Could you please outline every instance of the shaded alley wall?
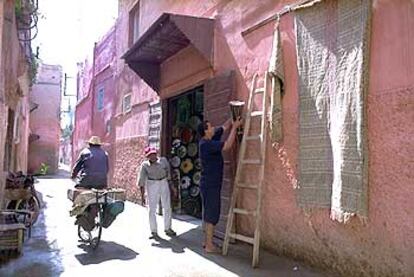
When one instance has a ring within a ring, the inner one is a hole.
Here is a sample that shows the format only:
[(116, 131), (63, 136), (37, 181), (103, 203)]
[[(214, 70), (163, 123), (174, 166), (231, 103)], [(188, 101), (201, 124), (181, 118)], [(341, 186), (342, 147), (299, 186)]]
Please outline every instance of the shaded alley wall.
[(39, 107), (31, 113), (30, 127), (31, 133), (39, 137), (30, 143), (29, 148), (29, 172), (38, 172), (43, 162), (49, 167), (48, 174), (52, 174), (57, 171), (59, 158), (60, 124), (60, 115), (62, 70), (61, 66), (54, 65), (40, 64), (37, 81), (33, 88), (30, 98), (31, 102), (36, 103)]
[(7, 171), (16, 171), (20, 170), (25, 172), (27, 170), (29, 126), (29, 120), (30, 116), (29, 111), (30, 77), (28, 72), (30, 65), (28, 61), (30, 52), (30, 43), (23, 43), (19, 41), (18, 35), (26, 34), (26, 31), (20, 32), (17, 29), (18, 22), (15, 13), (14, 1), (10, 0), (0, 1), (0, 209), (3, 204), (3, 193)]

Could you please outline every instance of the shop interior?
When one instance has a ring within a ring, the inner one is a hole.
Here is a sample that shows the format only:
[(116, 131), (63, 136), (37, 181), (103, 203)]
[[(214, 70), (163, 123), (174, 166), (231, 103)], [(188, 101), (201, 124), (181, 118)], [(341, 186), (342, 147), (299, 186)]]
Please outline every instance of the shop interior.
[(201, 200), (199, 187), (201, 175), (201, 164), (198, 153), (198, 144), (197, 127), (203, 120), (203, 95), (204, 91), (202, 86), (192, 89), (168, 100), (167, 137), (167, 152), (171, 167), (172, 181), (178, 192), (178, 197), (173, 200), (173, 208), (175, 212), (201, 218)]

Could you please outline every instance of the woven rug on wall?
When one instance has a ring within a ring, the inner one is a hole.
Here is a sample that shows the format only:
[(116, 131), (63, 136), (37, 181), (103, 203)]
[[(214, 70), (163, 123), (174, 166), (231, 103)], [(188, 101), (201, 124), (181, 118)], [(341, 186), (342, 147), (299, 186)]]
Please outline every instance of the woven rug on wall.
[(365, 139), (366, 120), (364, 107), (368, 84), (368, 64), (370, 15), (371, 1), (365, 0), (327, 0), (303, 9), (295, 10), (295, 29), (297, 41), (297, 62), (299, 78), (299, 184), (297, 192), (297, 202), (304, 209), (321, 208), (330, 208), (332, 219), (346, 223), (354, 214), (362, 218), (367, 218), (367, 151)]
[(271, 137), (270, 138), (273, 145), (280, 142), (282, 138), (282, 91), (284, 80), (284, 73), (283, 54), (281, 45), (282, 43), (280, 36), (280, 18), (278, 18), (275, 24), (274, 28), (274, 32), (272, 49), (271, 56), (269, 64), (269, 71), (271, 74), (271, 80), (272, 90), (270, 100), (270, 114), (269, 118), (270, 120), (269, 125)]

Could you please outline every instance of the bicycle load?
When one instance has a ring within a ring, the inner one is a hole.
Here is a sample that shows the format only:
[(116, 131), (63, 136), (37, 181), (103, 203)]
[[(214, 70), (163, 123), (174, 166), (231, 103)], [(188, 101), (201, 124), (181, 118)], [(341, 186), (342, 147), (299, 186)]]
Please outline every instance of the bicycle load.
[(89, 146), (81, 151), (72, 171), (72, 179), (76, 180), (75, 189), (68, 189), (68, 198), (74, 203), (69, 215), (77, 217), (75, 223), (78, 227), (78, 235), (81, 241), (90, 245), (94, 248), (98, 246), (101, 238), (102, 228), (108, 228), (113, 222), (118, 215), (124, 211), (125, 190), (113, 188), (107, 190), (107, 175), (109, 170), (108, 161), (108, 155), (101, 147), (100, 137), (92, 136), (88, 142)]
[(109, 228), (119, 214), (123, 212), (124, 208), (125, 194), (125, 190), (121, 189), (91, 189), (75, 188), (68, 190), (68, 197), (73, 203), (72, 209), (70, 212), (70, 216), (76, 216), (75, 226), (76, 224), (78, 227), (78, 235), (81, 241), (88, 244), (94, 248), (98, 246), (101, 238), (102, 228)]

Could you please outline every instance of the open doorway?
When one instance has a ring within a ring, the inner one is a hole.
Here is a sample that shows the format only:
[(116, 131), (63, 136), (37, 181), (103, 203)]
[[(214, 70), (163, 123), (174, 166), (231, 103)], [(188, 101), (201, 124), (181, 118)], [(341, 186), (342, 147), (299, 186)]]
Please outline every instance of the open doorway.
[(3, 168), (4, 171), (12, 171), (14, 170), (13, 165), (14, 165), (13, 160), (13, 136), (14, 124), (15, 114), (13, 110), (9, 109), (8, 112), (7, 131), (6, 135), (5, 148), (5, 152)]
[(198, 153), (198, 145), (197, 126), (203, 121), (204, 103), (204, 90), (203, 86), (199, 86), (183, 93), (178, 96), (168, 99), (167, 136), (167, 152), (171, 167), (172, 181), (178, 192), (178, 197), (173, 200), (174, 210), (178, 212), (201, 218), (202, 209), (200, 191), (199, 187), (201, 175), (201, 165)]

